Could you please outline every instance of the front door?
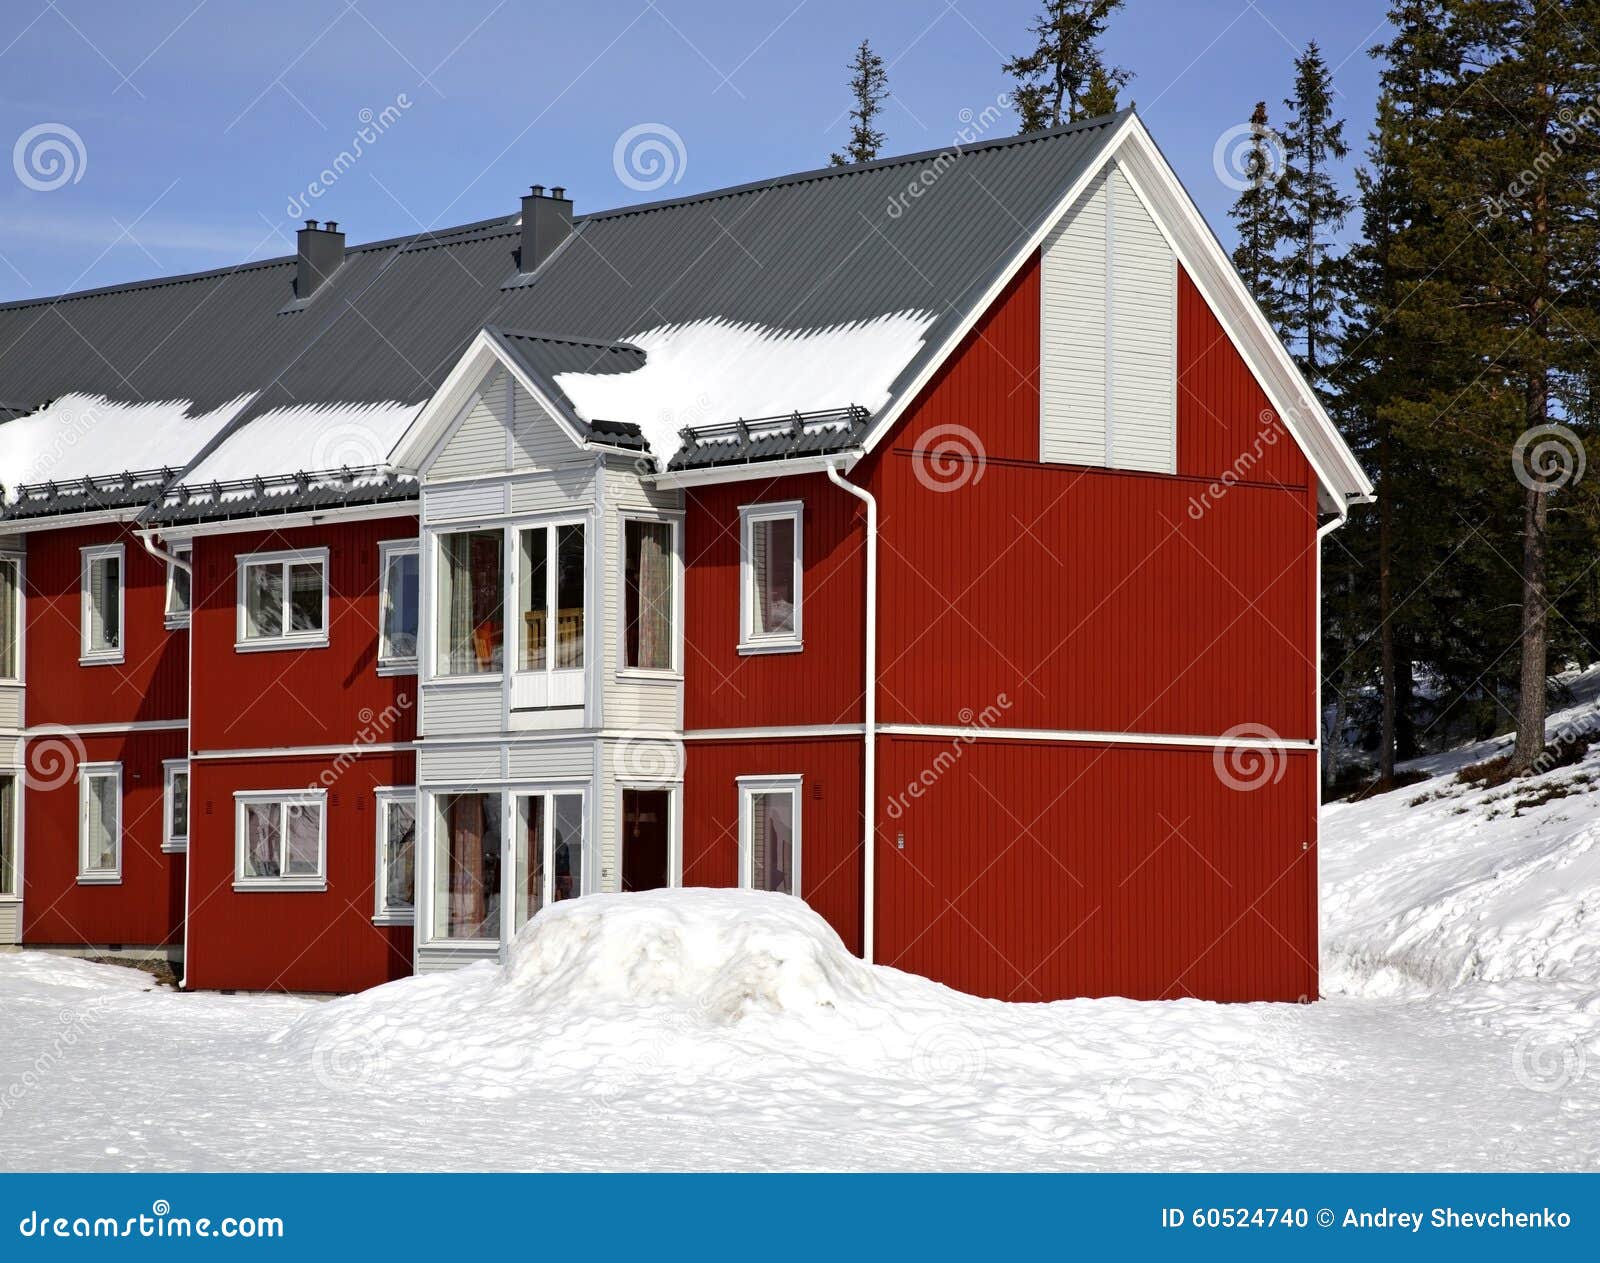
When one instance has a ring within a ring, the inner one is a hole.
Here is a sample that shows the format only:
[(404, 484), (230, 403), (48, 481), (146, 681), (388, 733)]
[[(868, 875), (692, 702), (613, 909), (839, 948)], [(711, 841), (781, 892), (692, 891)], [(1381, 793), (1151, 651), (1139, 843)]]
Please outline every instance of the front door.
[(670, 885), (670, 791), (624, 789), (622, 796), (622, 890), (626, 892), (664, 888)]

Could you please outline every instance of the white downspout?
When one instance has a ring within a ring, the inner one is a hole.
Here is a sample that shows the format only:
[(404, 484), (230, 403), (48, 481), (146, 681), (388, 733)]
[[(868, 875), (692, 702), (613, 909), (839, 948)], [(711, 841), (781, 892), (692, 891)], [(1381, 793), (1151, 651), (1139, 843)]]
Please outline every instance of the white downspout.
[(869, 964), (874, 961), (875, 891), (875, 821), (877, 630), (877, 502), (871, 493), (847, 480), (840, 472), (836, 461), (829, 461), (826, 468), (830, 480), (866, 505), (866, 574), (865, 599), (863, 812), (864, 822), (863, 909), (863, 960)]
[[(184, 912), (183, 921), (183, 975), (178, 981), (178, 990), (187, 990), (187, 977), (190, 961), (190, 945), (188, 939), (192, 860), (186, 849), (184, 856), (185, 862)], [(140, 529), (137, 534), (145, 550), (154, 557), (178, 567), (191, 575), (191, 608), (194, 589), (192, 579), (193, 571), (191, 562), (173, 553), (161, 549), (155, 542), (157, 531)], [(186, 665), (186, 695), (192, 719), (193, 643), (192, 629), (188, 641), (188, 661)], [(185, 733), (186, 757), (189, 752), (190, 734), (186, 728)], [(165, 779), (163, 775), (162, 794), (166, 792)]]

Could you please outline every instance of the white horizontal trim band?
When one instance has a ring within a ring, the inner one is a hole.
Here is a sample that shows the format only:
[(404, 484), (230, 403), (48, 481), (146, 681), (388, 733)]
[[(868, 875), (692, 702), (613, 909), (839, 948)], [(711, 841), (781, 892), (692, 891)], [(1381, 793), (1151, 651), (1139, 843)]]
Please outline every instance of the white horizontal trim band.
[(1160, 745), (1209, 748), (1232, 747), (1313, 751), (1319, 747), (1316, 741), (1290, 738), (1217, 735), (1121, 732), (1108, 731), (1017, 729), (998, 727), (949, 726), (882, 724), (877, 731), (885, 735), (945, 737), (978, 740), (1002, 740), (1099, 744)]
[(862, 724), (841, 724), (837, 725), (812, 725), (691, 730), (682, 733), (685, 741), (704, 740), (746, 740), (784, 738), (860, 736), (865, 731)]
[(401, 742), (397, 743), (364, 743), (344, 745), (262, 748), (223, 749), (191, 752), (190, 761), (228, 761), (264, 758), (334, 757), (342, 755), (409, 753), (417, 748), (415, 743)]
[(138, 721), (123, 723), (88, 724), (49, 724), (24, 729), (22, 735), (26, 739), (54, 736), (70, 733), (82, 735), (114, 734), (128, 732), (157, 731), (179, 731), (188, 729), (188, 719), (180, 720)]

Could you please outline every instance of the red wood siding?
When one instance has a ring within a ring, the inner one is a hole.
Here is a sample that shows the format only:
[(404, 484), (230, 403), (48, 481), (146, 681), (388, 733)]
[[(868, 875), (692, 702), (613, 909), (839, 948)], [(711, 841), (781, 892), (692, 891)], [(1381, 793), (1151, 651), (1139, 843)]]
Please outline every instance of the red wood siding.
[[(882, 740), (879, 773), (886, 806), (879, 820), (877, 960), (976, 994), (1019, 1001), (1113, 994), (1146, 999), (1301, 1000), (1317, 996), (1314, 838), (1316, 763), (1313, 752), (1276, 755), (1259, 789), (1238, 790), (1223, 782), (1209, 750), (1056, 745), (987, 741), (964, 746), (941, 740), (896, 738)], [(1258, 774), (1252, 766), (1239, 767), (1246, 784)], [(924, 786), (920, 798), (904, 792), (913, 782)]]
[[(329, 992), (359, 990), (411, 973), (412, 928), (373, 926), (376, 857), (375, 788), (410, 785), (414, 782), (414, 755), (370, 754), (342, 766), (325, 757), (196, 762), (193, 766), (190, 857), (192, 866), (187, 968), (190, 987)], [(310, 786), (327, 786), (327, 890), (323, 892), (234, 892), (234, 793), (241, 790), (300, 789)]]
[[(159, 731), (97, 736), (45, 735), (29, 741), (25, 795), (24, 908), (23, 941), (28, 944), (149, 946), (182, 942), (184, 855), (163, 853), (163, 760), (184, 757), (185, 746), (183, 731)], [(75, 770), (79, 762), (119, 762), (122, 766), (122, 883), (115, 885), (78, 885), (78, 787)], [(37, 676), (29, 691), (30, 708), (37, 693)]]
[(814, 739), (794, 741), (698, 741), (688, 743), (685, 768), (683, 885), (729, 887), (738, 885), (738, 793), (736, 780), (739, 776), (797, 774), (802, 775), (801, 858), (802, 897), (838, 931), (850, 951), (859, 953), (862, 945), (861, 740)]
[(1178, 473), (1212, 479), (1229, 472), (1243, 481), (1273, 483), (1302, 488), (1311, 484), (1310, 464), (1285, 429), (1254, 376), (1187, 273), (1180, 266), (1178, 280), (1178, 382), (1177, 405)]
[[(137, 537), (120, 524), (37, 531), (28, 537), (26, 565), (26, 630), (27, 720), (31, 724), (106, 724), (181, 719), (187, 715), (187, 632), (167, 630), (164, 623), (166, 565), (147, 554)], [(81, 666), (81, 548), (121, 542), (125, 551), (124, 658), (123, 663)]]
[[(278, 747), (344, 745), (358, 740), (380, 744), (412, 740), (415, 730), (416, 676), (383, 677), (377, 671), (380, 571), (378, 542), (417, 536), (415, 516), (275, 531), (216, 535), (195, 541), (194, 671), (196, 683), (191, 738), (196, 751)], [(328, 647), (261, 652), (237, 651), (237, 558), (253, 553), (319, 547), (329, 548)]]
[[(691, 730), (782, 724), (834, 724), (861, 721), (864, 557), (856, 501), (821, 474), (733, 483), (691, 491), (686, 496), (685, 553), (685, 727)], [(804, 500), (802, 608), (803, 651), (794, 653), (741, 655), (739, 649), (740, 507), (749, 503)]]

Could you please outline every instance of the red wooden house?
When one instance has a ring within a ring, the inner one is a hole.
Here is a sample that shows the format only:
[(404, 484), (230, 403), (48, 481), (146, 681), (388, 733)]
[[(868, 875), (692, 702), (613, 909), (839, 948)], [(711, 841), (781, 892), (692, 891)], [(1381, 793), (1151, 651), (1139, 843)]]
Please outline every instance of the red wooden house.
[[(533, 189), (518, 216), (363, 247), (309, 224), (292, 259), (0, 309), (0, 465), (8, 486), (0, 580), (25, 593), (0, 718), (16, 737), (0, 886), (0, 933), (41, 945), (181, 947), (187, 986), (343, 990), (495, 955), (544, 903), (594, 891), (737, 884), (804, 897), (857, 953), (978, 993), (1027, 1001), (1077, 995), (1290, 1000), (1317, 995), (1316, 874), (1318, 542), (1371, 488), (1136, 117), (1128, 113), (1037, 135), (765, 181), (675, 201), (575, 216), (563, 190)], [(104, 363), (69, 356), (50, 308), (66, 304)], [(47, 744), (67, 752), (56, 778), (39, 771)], [(168, 334), (206, 307), (180, 355)]]

